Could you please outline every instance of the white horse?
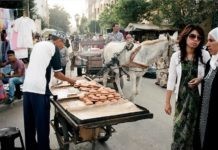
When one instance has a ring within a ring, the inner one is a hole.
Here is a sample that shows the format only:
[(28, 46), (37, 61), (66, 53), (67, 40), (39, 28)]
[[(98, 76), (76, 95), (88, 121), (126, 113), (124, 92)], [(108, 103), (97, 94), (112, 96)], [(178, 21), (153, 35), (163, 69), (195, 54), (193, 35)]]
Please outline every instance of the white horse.
[(114, 56), (114, 54), (118, 54), (119, 65), (117, 64), (114, 65), (109, 68), (104, 72), (103, 79), (103, 85), (106, 86), (107, 84), (108, 73), (109, 73), (111, 69), (115, 74), (115, 82), (117, 86), (118, 90), (118, 91), (123, 97), (124, 95), (120, 85), (120, 75), (119, 68), (121, 67), (125, 67), (130, 77), (131, 85), (132, 86), (131, 93), (129, 100), (133, 101), (134, 98), (138, 93), (139, 84), (142, 77), (145, 73), (147, 70), (148, 66), (154, 63), (156, 59), (168, 51), (169, 47), (173, 45), (174, 44), (178, 34), (174, 34), (172, 38), (168, 35), (164, 37), (166, 38), (161, 37), (160, 39), (142, 42), (141, 44), (134, 44), (134, 47), (130, 50), (129, 51), (125, 49), (124, 48), (126, 44), (126, 42), (114, 42), (108, 43), (104, 49), (104, 58), (105, 62), (104, 63), (106, 64), (111, 61), (111, 60)]

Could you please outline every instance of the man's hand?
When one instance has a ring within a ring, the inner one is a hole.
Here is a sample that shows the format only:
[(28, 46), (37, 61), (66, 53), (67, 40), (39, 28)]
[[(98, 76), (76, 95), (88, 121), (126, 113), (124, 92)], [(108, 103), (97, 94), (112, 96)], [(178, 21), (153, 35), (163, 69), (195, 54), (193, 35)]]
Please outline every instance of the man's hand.
[(72, 79), (69, 78), (68, 82), (73, 85), (75, 84), (76, 80)]
[(66, 76), (61, 72), (60, 71), (58, 72), (54, 72), (54, 76), (58, 79), (64, 81), (66, 81), (73, 85), (75, 85), (73, 84), (77, 81), (74, 79), (70, 78)]

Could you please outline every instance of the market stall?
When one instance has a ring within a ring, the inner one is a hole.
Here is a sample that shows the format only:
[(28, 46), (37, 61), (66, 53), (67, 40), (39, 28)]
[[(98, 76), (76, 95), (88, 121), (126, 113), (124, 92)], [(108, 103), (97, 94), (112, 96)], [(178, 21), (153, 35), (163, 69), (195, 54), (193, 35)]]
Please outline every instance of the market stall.
[(54, 118), (51, 123), (56, 133), (57, 139), (61, 148), (65, 149), (69, 149), (69, 143), (72, 142), (76, 144), (88, 141), (93, 142), (97, 141), (103, 142), (107, 141), (115, 130), (112, 126), (118, 124), (127, 122), (131, 122), (143, 119), (149, 119), (153, 118), (153, 114), (149, 112), (146, 108), (135, 104), (123, 98), (114, 90), (103, 86), (99, 84), (94, 81), (88, 81), (84, 79), (79, 79), (74, 86), (69, 85), (64, 83), (52, 87), (51, 90), (54, 96), (51, 101), (55, 108), (55, 114)]

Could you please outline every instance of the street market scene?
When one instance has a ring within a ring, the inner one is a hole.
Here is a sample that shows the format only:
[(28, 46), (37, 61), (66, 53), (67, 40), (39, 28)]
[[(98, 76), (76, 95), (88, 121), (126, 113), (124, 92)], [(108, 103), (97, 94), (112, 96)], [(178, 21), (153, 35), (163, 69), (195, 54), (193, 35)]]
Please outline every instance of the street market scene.
[(0, 140), (0, 150), (121, 150), (215, 150), (217, 141), (215, 137), (218, 133), (217, 128), (218, 124), (215, 120), (217, 112), (218, 58), (218, 0), (177, 0), (173, 1), (163, 0), (9, 0), (0, 0)]

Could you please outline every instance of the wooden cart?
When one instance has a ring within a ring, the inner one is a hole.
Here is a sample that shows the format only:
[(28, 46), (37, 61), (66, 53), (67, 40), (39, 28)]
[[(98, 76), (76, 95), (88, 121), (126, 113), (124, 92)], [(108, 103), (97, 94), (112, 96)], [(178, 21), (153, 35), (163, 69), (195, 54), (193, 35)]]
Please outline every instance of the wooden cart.
[[(71, 99), (60, 99), (56, 96), (52, 97), (51, 102), (55, 108), (55, 113), (54, 117), (51, 121), (51, 124), (55, 131), (57, 139), (61, 149), (67, 150), (69, 149), (69, 145), (72, 141), (75, 145), (76, 144), (89, 141), (95, 143), (95, 141), (103, 142), (107, 141), (115, 130), (112, 126), (118, 124), (127, 122), (131, 122), (144, 119), (149, 119), (153, 118), (153, 114), (149, 112), (146, 108), (132, 103), (127, 100), (121, 100), (121, 102), (101, 105), (84, 106), (82, 110), (74, 106), (80, 102), (77, 98)], [(66, 107), (66, 103), (73, 104)], [(93, 144), (93, 150), (95, 145)]]

